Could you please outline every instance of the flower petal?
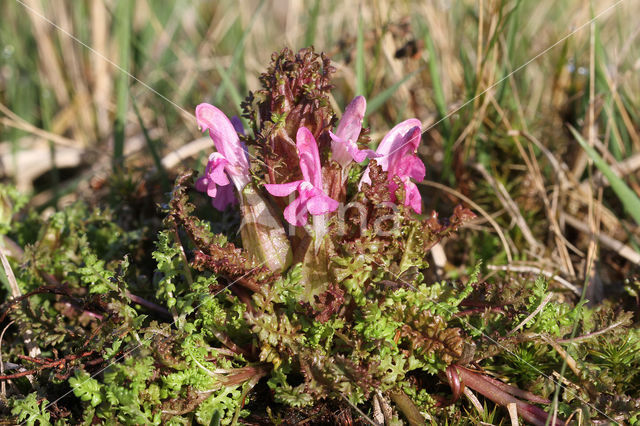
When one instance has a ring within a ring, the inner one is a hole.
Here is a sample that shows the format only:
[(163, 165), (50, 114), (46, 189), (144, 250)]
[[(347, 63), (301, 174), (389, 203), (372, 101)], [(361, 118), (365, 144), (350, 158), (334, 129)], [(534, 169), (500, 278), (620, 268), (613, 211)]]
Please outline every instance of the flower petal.
[(229, 185), (229, 180), (225, 172), (225, 168), (230, 164), (222, 154), (218, 152), (215, 152), (210, 155), (206, 170), (207, 176), (218, 185)]
[(209, 182), (209, 176), (205, 175), (198, 178), (195, 183), (195, 189), (200, 192), (206, 192)]
[(295, 191), (304, 181), (300, 180), (292, 182), (281, 184), (265, 184), (265, 189), (272, 195), (281, 197), (289, 195)]
[(298, 197), (284, 209), (283, 215), (286, 221), (295, 226), (303, 226), (307, 223), (308, 219), (308, 212), (305, 201), (302, 197)]
[(363, 161), (367, 158), (376, 158), (380, 156), (373, 151), (368, 149), (361, 150), (355, 141), (344, 139), (330, 131), (329, 133), (332, 140), (331, 144), (333, 160), (340, 164), (343, 169), (352, 161), (359, 163)]
[(367, 166), (363, 175), (359, 183), (358, 187), (359, 191), (364, 183), (371, 185), (372, 182), (369, 174), (370, 166)]
[(334, 211), (339, 207), (339, 203), (326, 195), (320, 191), (317, 191), (320, 193), (308, 199), (306, 206), (309, 212), (313, 215), (322, 215)]
[(346, 108), (336, 130), (336, 135), (345, 140), (356, 142), (361, 132), (363, 118), (366, 111), (366, 99), (362, 96), (356, 96)]
[(410, 177), (419, 181), (423, 181), (426, 173), (425, 164), (419, 159), (417, 155), (407, 155), (402, 158), (398, 158), (389, 168), (389, 172), (391, 176)]
[(196, 106), (196, 113), (197, 123), (203, 131), (209, 130), (209, 134), (218, 152), (222, 154), (231, 165), (238, 166), (248, 173), (249, 166), (245, 151), (241, 143), (234, 127), (225, 114), (213, 105), (204, 103)]
[(421, 199), (421, 195), (416, 185), (407, 178), (404, 182), (405, 190), (405, 197), (404, 206), (410, 206), (416, 213), (421, 214), (422, 208)]
[(332, 159), (340, 165), (343, 169), (353, 160), (347, 148), (348, 141), (329, 131), (329, 134), (331, 138)]
[(231, 117), (230, 121), (236, 132), (240, 134), (244, 135), (245, 133), (242, 121), (239, 117), (235, 115)]
[(217, 187), (217, 192), (214, 197), (212, 197), (211, 203), (217, 210), (222, 211), (226, 210), (230, 206), (237, 204), (238, 202), (237, 198), (234, 191), (234, 186), (230, 184), (226, 185)]
[(410, 161), (408, 169), (406, 175), (414, 179), (419, 182), (423, 181), (425, 177), (426, 173), (426, 169), (424, 163), (415, 155), (410, 157)]
[(405, 135), (406, 139), (405, 143), (407, 143), (411, 148), (411, 152), (416, 153), (421, 140), (421, 124), (420, 124), (410, 129), (410, 131)]
[(360, 150), (356, 143), (351, 143), (347, 145), (347, 149), (349, 153), (353, 159), (356, 163), (360, 163), (367, 158), (376, 158), (380, 156), (376, 152), (369, 149)]
[(305, 180), (309, 182), (315, 187), (322, 188), (321, 164), (317, 144), (313, 135), (310, 130), (305, 127), (299, 127), (296, 137), (296, 143), (300, 160), (300, 167)]
[(377, 148), (376, 153), (380, 155), (377, 161), (382, 166), (383, 170), (387, 171), (392, 157), (403, 157), (405, 152), (415, 152), (420, 141), (419, 133), (421, 128), (421, 122), (416, 118), (406, 120), (395, 126), (387, 133)]

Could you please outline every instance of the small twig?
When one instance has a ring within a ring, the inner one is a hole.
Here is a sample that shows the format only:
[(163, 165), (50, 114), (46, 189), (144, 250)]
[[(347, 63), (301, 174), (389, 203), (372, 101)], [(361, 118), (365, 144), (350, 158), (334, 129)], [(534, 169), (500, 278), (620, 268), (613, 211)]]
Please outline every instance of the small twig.
[(181, 146), (179, 148), (169, 153), (160, 161), (165, 169), (170, 170), (185, 160), (202, 151), (211, 151), (213, 145), (211, 139), (208, 137), (202, 137)]
[(601, 330), (600, 330), (580, 336), (572, 338), (555, 340), (558, 343), (568, 343), (577, 342), (589, 339), (605, 333), (625, 323), (625, 321), (619, 321)]
[(436, 182), (426, 180), (418, 184), (420, 185), (424, 185), (439, 189), (449, 193), (460, 199), (475, 209), (492, 225), (499, 237), (502, 243), (509, 263), (513, 263), (513, 257), (509, 246), (503, 232), (498, 224), (491, 216), (491, 215), (476, 203), (458, 191)]
[(541, 312), (544, 307), (549, 303), (554, 293), (548, 293), (537, 308), (519, 324), (506, 335), (508, 336), (512, 335), (523, 327), (540, 312)]
[(2, 323), (11, 309), (16, 306), (20, 302), (33, 296), (33, 295), (47, 293), (64, 295), (69, 296), (65, 286), (61, 285), (45, 285), (37, 288), (25, 294), (18, 297), (13, 298), (5, 302), (0, 306), (0, 310), (3, 310), (3, 312), (0, 316), (0, 323)]
[(572, 284), (566, 280), (561, 277), (550, 272), (534, 266), (520, 265), (487, 265), (488, 270), (506, 271), (519, 272), (530, 273), (534, 273), (541, 274), (561, 284), (579, 296), (582, 294), (582, 289)]
[(43, 365), (51, 362), (55, 360), (48, 358), (38, 358), (20, 354), (16, 356), (20, 359), (24, 360), (38, 364)]
[[(598, 232), (597, 237), (602, 245), (614, 251), (621, 256), (637, 265), (640, 265), (640, 253), (637, 252), (632, 248), (613, 238)], [(591, 235), (591, 232), (588, 226), (578, 219), (565, 213), (561, 213), (561, 220), (563, 220), (571, 226), (581, 232)]]
[(377, 426), (377, 423), (369, 417), (359, 408), (354, 404), (345, 396), (341, 393), (340, 392), (341, 397), (358, 413), (361, 417), (372, 425)]
[(460, 317), (465, 316), (488, 312), (505, 314), (507, 312), (503, 308), (499, 307), (492, 307), (486, 306), (488, 307), (479, 307), (465, 310), (457, 312), (453, 314), (452, 318), (456, 318)]
[(477, 163), (472, 166), (480, 172), (484, 178), (494, 189), (498, 198), (504, 207), (511, 215), (513, 219), (516, 222), (524, 237), (532, 248), (536, 249), (540, 249), (543, 247), (541, 243), (535, 239), (531, 230), (522, 215), (518, 206), (513, 200), (506, 189), (503, 184), (499, 182), (486, 170), (482, 164)]
[(465, 387), (463, 391), (463, 393), (475, 408), (482, 417), (484, 414), (484, 409), (482, 405), (476, 396), (470, 388), (466, 387)]
[(55, 143), (61, 146), (76, 148), (79, 146), (78, 142), (73, 140), (44, 130), (34, 126), (14, 113), (2, 103), (0, 103), (0, 111), (8, 117), (4, 118), (0, 121), (5, 125), (19, 129)]
[(592, 397), (596, 397), (599, 393), (595, 387), (589, 382), (585, 380), (582, 380), (582, 375), (577, 363), (575, 359), (564, 350), (558, 342), (545, 335), (539, 336), (548, 344), (565, 360), (566, 364), (569, 368), (581, 381), (585, 389)]
[[(10, 264), (3, 250), (0, 250), (0, 257), (6, 275), (9, 282), (13, 298), (19, 298), (22, 294)], [(40, 349), (33, 341), (32, 337), (33, 333), (31, 329), (28, 328), (23, 331), (19, 324), (20, 333), (23, 334), (24, 343), (28, 351), (31, 356), (37, 356), (41, 353)]]
[(519, 426), (518, 416), (517, 409), (517, 405), (514, 403), (508, 403), (506, 407), (509, 413), (510, 419), (512, 426)]
[(168, 318), (172, 317), (171, 313), (165, 308), (161, 306), (147, 300), (139, 296), (133, 294), (127, 291), (127, 295), (133, 302), (138, 304), (152, 311), (154, 311)]
[[(0, 375), (4, 375), (4, 365), (2, 355), (2, 344), (4, 335), (6, 331), (15, 321), (11, 321), (5, 327), (0, 335)], [(6, 382), (2, 381), (0, 384), (0, 391), (3, 399), (6, 398)]]
[[(611, 171), (617, 176), (621, 178), (634, 172), (640, 168), (640, 154), (635, 154), (628, 158), (619, 162), (617, 162), (611, 165)], [(595, 171), (593, 179), (595, 184), (593, 185), (605, 187), (611, 186), (609, 182), (600, 171)], [(588, 180), (580, 183), (580, 191), (586, 191), (589, 184)]]
[(574, 358), (565, 351), (557, 342), (546, 336), (540, 335), (541, 338), (555, 349), (561, 357), (565, 360), (567, 365), (573, 372), (577, 377), (581, 377), (581, 373)]
[(68, 362), (87, 357), (94, 354), (96, 352), (92, 350), (77, 355), (71, 354), (66, 356), (60, 359), (53, 361), (41, 363), (37, 368), (30, 370), (12, 374), (10, 375), (0, 375), (0, 381), (9, 380), (31, 375), (33, 375), (39, 371), (50, 368), (56, 367), (60, 367)]

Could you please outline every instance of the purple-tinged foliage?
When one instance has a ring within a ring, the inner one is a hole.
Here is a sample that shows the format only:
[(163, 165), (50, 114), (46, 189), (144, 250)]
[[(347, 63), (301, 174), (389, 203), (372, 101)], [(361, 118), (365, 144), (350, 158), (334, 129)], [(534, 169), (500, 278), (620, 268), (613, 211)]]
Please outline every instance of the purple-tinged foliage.
[(330, 77), (334, 70), (325, 54), (319, 55), (311, 49), (303, 49), (295, 54), (287, 48), (279, 53), (274, 53), (270, 67), (260, 78), (263, 88), (253, 93), (245, 103), (245, 114), (252, 124), (259, 155), (265, 164), (265, 182), (271, 184), (292, 182), (301, 178), (301, 172), (298, 167), (299, 162), (295, 142), (298, 129), (304, 126), (309, 130), (319, 144), (320, 152), (324, 152), (330, 141), (328, 132), (334, 115), (329, 103)]

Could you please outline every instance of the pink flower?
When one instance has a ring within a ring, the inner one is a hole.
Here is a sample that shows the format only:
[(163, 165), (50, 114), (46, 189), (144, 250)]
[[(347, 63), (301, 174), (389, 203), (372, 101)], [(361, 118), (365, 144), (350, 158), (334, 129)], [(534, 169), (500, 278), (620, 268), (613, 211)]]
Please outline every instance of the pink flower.
[[(389, 189), (393, 195), (398, 187), (393, 178), (398, 176), (404, 185), (405, 193), (404, 205), (409, 206), (417, 213), (421, 214), (421, 196), (415, 183), (410, 180), (422, 181), (426, 174), (424, 163), (415, 155), (421, 138), (421, 122), (416, 119), (409, 119), (397, 125), (386, 134), (375, 152), (380, 156), (375, 161), (388, 173)], [(359, 184), (366, 183), (371, 184), (368, 167)]]
[(196, 180), (195, 189), (201, 192), (206, 192), (208, 196), (212, 198), (211, 202), (214, 207), (223, 212), (228, 206), (237, 204), (237, 199), (235, 196), (233, 188), (224, 170), (225, 165), (229, 164), (219, 152), (215, 152), (210, 155), (208, 163), (206, 167), (205, 174)]
[(320, 159), (317, 144), (311, 132), (305, 127), (300, 127), (295, 138), (299, 157), (299, 163), (304, 179), (284, 184), (266, 184), (265, 187), (269, 193), (275, 196), (287, 196), (297, 190), (300, 195), (284, 209), (284, 217), (290, 224), (297, 226), (304, 226), (307, 222), (309, 212), (316, 217), (338, 209), (338, 202), (327, 196), (322, 189), (322, 177)]
[(239, 193), (249, 181), (249, 164), (246, 146), (240, 140), (236, 131), (243, 128), (237, 119), (233, 124), (222, 111), (212, 105), (204, 103), (196, 106), (196, 117), (199, 127), (204, 131), (209, 130), (209, 134), (217, 151), (211, 154), (204, 175), (197, 180), (195, 186), (197, 190), (207, 193), (212, 199), (213, 206), (219, 210), (224, 210), (229, 206), (237, 203), (231, 183), (235, 186)]
[(335, 133), (329, 132), (332, 139), (331, 145), (333, 158), (344, 170), (352, 160), (358, 163), (364, 161), (367, 157), (372, 158), (376, 157), (376, 153), (370, 149), (361, 150), (358, 148), (357, 141), (361, 131), (362, 123), (366, 109), (366, 99), (362, 96), (356, 96), (347, 107), (340, 121)]

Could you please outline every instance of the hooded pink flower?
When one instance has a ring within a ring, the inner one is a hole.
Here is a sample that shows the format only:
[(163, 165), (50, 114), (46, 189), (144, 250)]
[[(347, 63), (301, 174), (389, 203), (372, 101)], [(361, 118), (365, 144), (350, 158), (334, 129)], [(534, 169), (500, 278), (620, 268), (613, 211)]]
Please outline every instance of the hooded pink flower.
[[(389, 189), (394, 195), (398, 185), (392, 180), (396, 175), (403, 182), (405, 191), (404, 206), (410, 206), (416, 213), (421, 214), (421, 196), (415, 183), (410, 180), (423, 181), (426, 172), (424, 164), (415, 154), (421, 139), (421, 122), (416, 119), (409, 119), (397, 125), (386, 134), (375, 152), (380, 156), (375, 161), (388, 173)], [(366, 183), (371, 184), (368, 167), (359, 184)]]
[(358, 163), (364, 161), (367, 157), (372, 158), (376, 157), (376, 153), (370, 149), (359, 150), (357, 143), (362, 127), (362, 123), (366, 109), (366, 99), (362, 96), (356, 96), (346, 108), (342, 118), (339, 123), (335, 134), (330, 131), (333, 159), (344, 169), (352, 160)]
[(266, 184), (265, 187), (269, 193), (275, 196), (287, 196), (297, 190), (299, 196), (284, 209), (284, 217), (290, 224), (297, 226), (304, 226), (307, 222), (309, 213), (316, 216), (325, 214), (338, 209), (338, 202), (327, 196), (322, 189), (322, 178), (320, 158), (316, 141), (311, 132), (305, 127), (300, 127), (295, 138), (299, 157), (299, 163), (304, 179), (284, 184)]
[(204, 175), (197, 180), (195, 186), (198, 191), (206, 192), (212, 199), (213, 206), (219, 210), (224, 210), (229, 206), (237, 203), (231, 184), (232, 182), (239, 193), (249, 181), (249, 164), (246, 146), (240, 140), (237, 133), (238, 128), (243, 128), (237, 119), (233, 124), (222, 111), (212, 105), (204, 103), (197, 106), (196, 111), (197, 122), (202, 131), (209, 130), (209, 134), (217, 151), (211, 154)]

